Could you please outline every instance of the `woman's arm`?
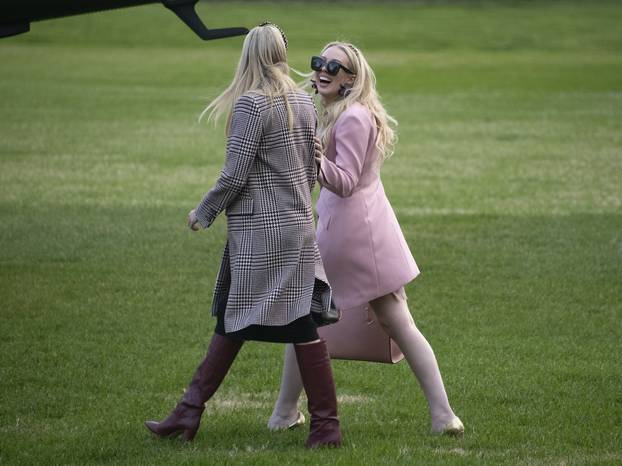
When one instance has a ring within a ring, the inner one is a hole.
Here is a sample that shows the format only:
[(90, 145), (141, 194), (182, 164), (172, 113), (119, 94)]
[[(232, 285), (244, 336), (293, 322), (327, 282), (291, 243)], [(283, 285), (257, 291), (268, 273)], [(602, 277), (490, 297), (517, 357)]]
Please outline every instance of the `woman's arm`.
[(259, 109), (251, 96), (243, 95), (236, 103), (233, 111), (227, 145), (225, 165), (218, 180), (214, 186), (204, 197), (196, 209), (196, 219), (204, 228), (208, 228), (218, 215), (235, 199), (246, 184), (251, 168), (255, 159), (262, 134), (262, 123)]
[(349, 112), (342, 117), (342, 121), (338, 121), (335, 129), (336, 157), (334, 163), (322, 156), (319, 168), (318, 181), (322, 186), (341, 197), (349, 197), (353, 193), (362, 172), (368, 147), (371, 128), (367, 115), (356, 112)]

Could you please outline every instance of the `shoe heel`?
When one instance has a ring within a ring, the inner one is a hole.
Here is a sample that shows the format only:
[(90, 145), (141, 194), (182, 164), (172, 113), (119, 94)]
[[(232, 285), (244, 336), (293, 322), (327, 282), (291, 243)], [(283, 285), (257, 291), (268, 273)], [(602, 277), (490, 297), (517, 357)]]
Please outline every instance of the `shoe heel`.
[(181, 434), (182, 439), (186, 441), (192, 441), (195, 437), (198, 431), (198, 429), (196, 430), (186, 430), (180, 431), (177, 435)]
[(460, 419), (456, 417), (449, 423), (445, 426), (442, 432), (443, 435), (459, 438), (462, 438), (464, 435), (464, 426)]
[[(187, 431), (182, 428), (172, 430), (163, 432), (158, 430), (158, 427), (161, 427), (161, 423), (153, 421), (147, 421), (143, 424), (151, 433), (158, 437), (163, 438), (172, 439), (177, 437), (185, 433)], [(196, 430), (193, 435), (188, 439), (191, 440), (196, 434)]]

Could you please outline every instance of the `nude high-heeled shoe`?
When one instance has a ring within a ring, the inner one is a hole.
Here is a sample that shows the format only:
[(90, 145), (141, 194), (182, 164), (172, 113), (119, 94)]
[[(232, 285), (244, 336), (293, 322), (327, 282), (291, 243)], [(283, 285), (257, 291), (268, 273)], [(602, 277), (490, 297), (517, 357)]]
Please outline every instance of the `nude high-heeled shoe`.
[(456, 437), (462, 437), (464, 434), (464, 425), (458, 417), (454, 417), (451, 421), (444, 425), (441, 430), (433, 433), (440, 435), (444, 435)]
[(268, 423), (268, 429), (272, 431), (290, 430), (295, 428), (304, 424), (306, 419), (302, 412), (297, 411), (297, 415), (294, 421), (274, 416), (271, 417)]

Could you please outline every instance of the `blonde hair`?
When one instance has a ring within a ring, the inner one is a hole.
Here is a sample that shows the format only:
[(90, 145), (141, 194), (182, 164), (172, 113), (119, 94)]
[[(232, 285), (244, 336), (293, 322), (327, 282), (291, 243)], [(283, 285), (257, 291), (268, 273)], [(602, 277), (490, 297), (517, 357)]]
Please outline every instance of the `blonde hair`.
[(252, 29), (245, 38), (239, 62), (233, 79), (229, 86), (206, 107), (200, 115), (199, 121), (208, 113), (208, 120), (217, 121), (223, 114), (227, 114), (226, 132), (228, 133), (230, 125), (233, 108), (238, 99), (247, 92), (253, 92), (267, 96), (271, 102), (277, 97), (282, 96), (285, 100), (290, 128), (294, 122), (290, 106), (287, 98), (287, 94), (297, 89), (296, 83), (289, 77), (289, 67), (287, 63), (287, 46), (285, 37), (277, 26), (267, 23)]
[(350, 43), (342, 42), (331, 42), (323, 48), (322, 54), (331, 47), (337, 47), (345, 53), (350, 63), (348, 67), (355, 76), (353, 85), (346, 96), (324, 105), (320, 120), (319, 134), (324, 146), (328, 145), (331, 133), (338, 118), (351, 104), (357, 102), (368, 108), (374, 119), (378, 131), (375, 145), (380, 154), (379, 164), (383, 162), (393, 154), (394, 147), (397, 141), (397, 133), (392, 127), (398, 126), (397, 120), (388, 114), (381, 102), (376, 89), (376, 79), (373, 71), (360, 50)]

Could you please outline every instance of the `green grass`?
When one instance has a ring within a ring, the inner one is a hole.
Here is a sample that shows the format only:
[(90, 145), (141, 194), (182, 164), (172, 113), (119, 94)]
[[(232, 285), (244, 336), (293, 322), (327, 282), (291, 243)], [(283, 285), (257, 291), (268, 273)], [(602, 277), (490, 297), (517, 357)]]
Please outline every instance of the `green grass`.
[(228, 83), (237, 61), (241, 38), (201, 43), (169, 12), (158, 5), (33, 24), (30, 34), (0, 40), (0, 464), (470, 464), (547, 465), (622, 464), (621, 337), (622, 289), (622, 6), (615, 2), (357, 3), (211, 3), (199, 5), (200, 13), (211, 26), (251, 26), (269, 17), (289, 34), (291, 65), (306, 72), (308, 57), (336, 37), (360, 44), (375, 70), (387, 109), (400, 121), (400, 144), (383, 171), (385, 186), (423, 274), (406, 289), (415, 319), (435, 349), (453, 406), (467, 426), (464, 441), (431, 437), (425, 399), (404, 362), (394, 366), (334, 361), (345, 444), (341, 450), (304, 451), (306, 428), (275, 435), (264, 428), (279, 384), (282, 346), (249, 342), (209, 407), (195, 443), (154, 440), (142, 427), (142, 420), (163, 417), (173, 406), (206, 348), (215, 322), (209, 316), (211, 294), (225, 237), (225, 224), (220, 218), (211, 230), (194, 236), (185, 227), (185, 216), (217, 177), (223, 160), (224, 131), (195, 122), (204, 104)]

